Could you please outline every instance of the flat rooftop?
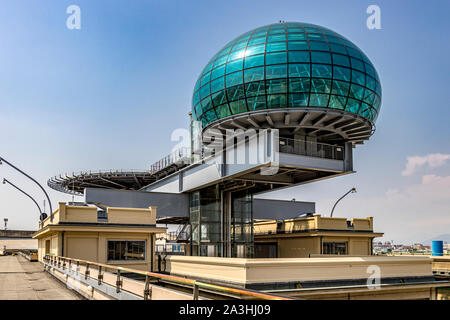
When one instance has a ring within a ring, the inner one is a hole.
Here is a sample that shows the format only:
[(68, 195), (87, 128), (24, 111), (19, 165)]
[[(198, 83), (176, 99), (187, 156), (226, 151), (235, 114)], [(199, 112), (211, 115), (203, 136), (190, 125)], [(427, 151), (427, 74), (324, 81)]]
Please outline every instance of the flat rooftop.
[(0, 256), (0, 300), (81, 300), (82, 297), (66, 287), (60, 282), (51, 276), (49, 273), (45, 272), (42, 264), (38, 262), (30, 262), (22, 256)]

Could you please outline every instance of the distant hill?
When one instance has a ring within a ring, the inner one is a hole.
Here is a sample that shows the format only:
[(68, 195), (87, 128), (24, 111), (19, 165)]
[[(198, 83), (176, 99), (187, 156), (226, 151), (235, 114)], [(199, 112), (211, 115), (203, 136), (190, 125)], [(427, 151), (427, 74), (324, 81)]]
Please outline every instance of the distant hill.
[(438, 236), (437, 236), (427, 240), (421, 243), (424, 245), (429, 246), (430, 246), (432, 241), (440, 240), (445, 242), (443, 243), (450, 243), (450, 234), (443, 234)]

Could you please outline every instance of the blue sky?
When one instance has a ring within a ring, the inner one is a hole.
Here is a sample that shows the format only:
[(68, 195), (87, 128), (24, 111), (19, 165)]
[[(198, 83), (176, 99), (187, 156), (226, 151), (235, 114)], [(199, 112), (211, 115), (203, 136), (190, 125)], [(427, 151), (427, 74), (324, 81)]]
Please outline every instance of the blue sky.
[[(45, 1), (4, 1), (0, 7), (0, 155), (32, 174), (43, 183), (52, 175), (87, 169), (144, 169), (170, 151), (175, 142), (170, 142), (170, 135), (176, 128), (187, 128), (192, 92), (197, 77), (210, 58), (227, 42), (248, 30), (280, 20), (309, 22), (330, 28), (350, 39), (364, 51), (374, 64), (381, 78), (383, 93), (381, 113), (377, 121), (377, 131), (370, 141), (354, 150), (354, 165), (356, 174), (294, 188), (269, 195), (278, 198), (316, 201), (319, 214), (328, 215), (335, 199), (355, 185), (359, 193), (350, 195), (336, 209), (335, 216), (358, 217), (374, 216), (376, 231), (386, 232), (386, 239), (405, 242), (424, 240), (439, 234), (450, 233), (450, 161), (444, 156), (450, 153), (449, 55), (450, 45), (448, 40), (450, 3), (446, 1), (418, 2), (414, 1), (233, 1), (133, 1), (51, 0)], [(8, 186), (0, 185), (0, 218), (9, 217), (11, 228), (36, 228), (37, 218), (34, 205)], [(0, 166), (0, 177), (7, 177), (40, 199), (44, 198), (36, 187), (5, 166)], [(366, 26), (366, 7), (376, 3), (381, 9), (382, 30), (369, 30)], [(66, 8), (73, 3), (81, 8), (81, 30), (69, 30), (66, 26)], [(409, 157), (418, 156), (418, 165), (410, 175), (402, 175)], [(72, 197), (49, 190), (54, 205)], [(443, 154), (437, 166), (428, 156), (433, 154)]]

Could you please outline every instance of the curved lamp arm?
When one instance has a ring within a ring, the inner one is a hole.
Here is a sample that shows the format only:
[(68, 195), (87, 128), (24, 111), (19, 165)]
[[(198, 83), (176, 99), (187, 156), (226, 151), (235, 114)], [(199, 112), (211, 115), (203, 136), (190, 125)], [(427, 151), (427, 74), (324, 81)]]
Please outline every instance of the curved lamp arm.
[(49, 197), (47, 193), (43, 187), (33, 178), (9, 162), (4, 159), (5, 158), (0, 157), (0, 163), (1, 165), (3, 161), (4, 162), (27, 177), (34, 182), (41, 188), (48, 200), (50, 209), (50, 219), (52, 222), (53, 218), (53, 212), (51, 202)]
[(337, 200), (332, 209), (330, 217), (334, 216), (333, 215), (334, 210), (339, 201), (341, 200), (350, 193), (354, 193), (356, 192), (356, 188), (353, 188), (346, 193), (340, 198)]
[(42, 215), (42, 211), (39, 205), (34, 198), (33, 198), (27, 193), (12, 183), (6, 179), (4, 177), (3, 182), (3, 184), (7, 183), (9, 184), (27, 196), (35, 203), (38, 208), (40, 213), (40, 218)]

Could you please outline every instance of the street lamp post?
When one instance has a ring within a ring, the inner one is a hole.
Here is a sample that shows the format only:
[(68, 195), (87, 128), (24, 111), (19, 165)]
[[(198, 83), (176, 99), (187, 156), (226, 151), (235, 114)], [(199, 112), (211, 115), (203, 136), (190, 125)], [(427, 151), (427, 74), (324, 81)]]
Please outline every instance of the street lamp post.
[(35, 199), (27, 193), (9, 181), (5, 178), (3, 180), (3, 184), (9, 183), (7, 184), (9, 184), (24, 194), (28, 197), (35, 203), (38, 208), (40, 214), (40, 218), (42, 222), (45, 218), (46, 218), (45, 213), (43, 213), (39, 205)]
[(50, 209), (50, 221), (54, 220), (53, 219), (53, 214), (52, 205), (49, 197), (47, 193), (43, 187), (33, 178), (15, 166), (6, 160), (4, 158), (0, 157), (0, 165), (4, 162), (27, 177), (34, 182), (41, 188), (48, 200)]
[(353, 187), (353, 188), (346, 193), (340, 198), (337, 200), (332, 209), (330, 217), (334, 216), (333, 215), (334, 210), (339, 201), (341, 200), (350, 193), (356, 193), (356, 188)]

